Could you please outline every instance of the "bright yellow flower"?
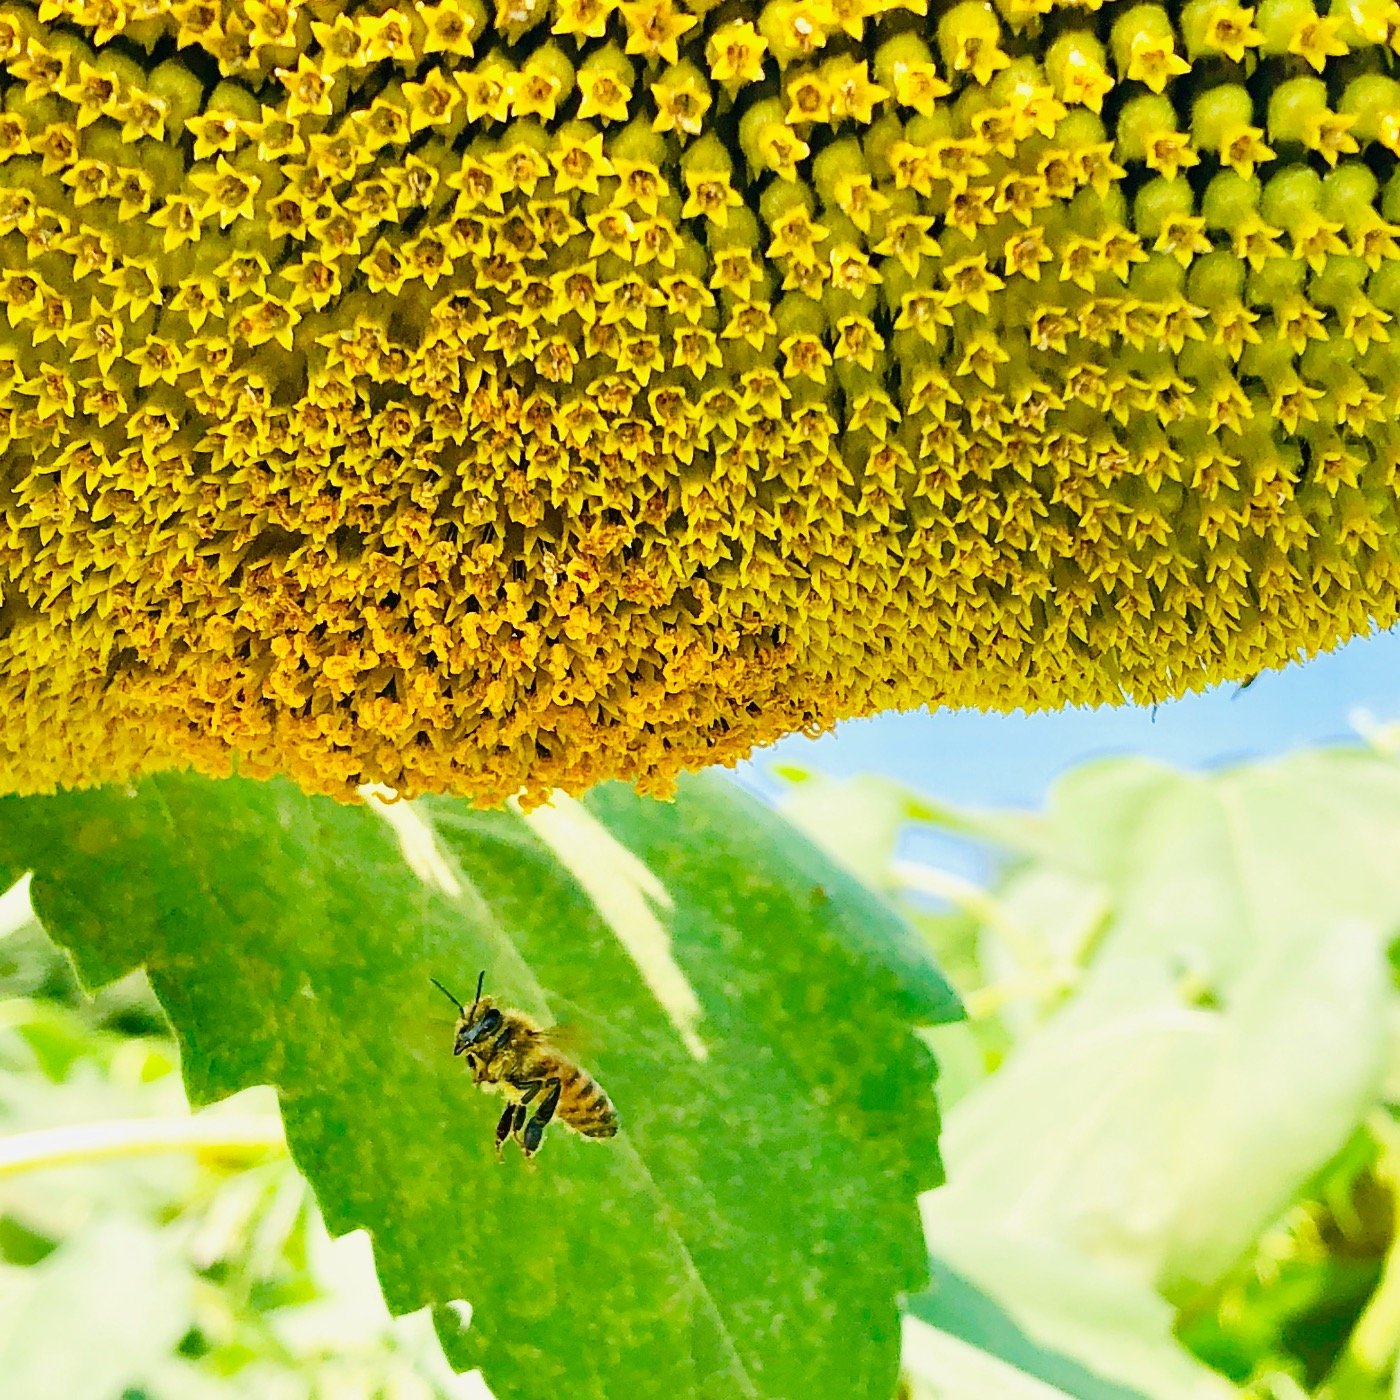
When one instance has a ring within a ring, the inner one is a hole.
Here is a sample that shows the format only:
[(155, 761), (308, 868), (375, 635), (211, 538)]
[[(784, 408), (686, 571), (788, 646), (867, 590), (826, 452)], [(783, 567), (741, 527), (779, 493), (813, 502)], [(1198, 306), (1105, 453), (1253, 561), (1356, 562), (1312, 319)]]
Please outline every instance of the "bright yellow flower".
[(698, 24), (698, 19), (677, 10), (671, 0), (623, 0), (619, 7), (629, 34), (625, 52), (674, 64), (679, 61), (679, 40)]
[(332, 91), (337, 81), (333, 71), (324, 69), (305, 54), (301, 54), (294, 68), (278, 68), (275, 75), (287, 91), (285, 111), (289, 118), (304, 116), (329, 116), (333, 113)]
[(720, 83), (732, 92), (737, 92), (742, 86), (762, 81), (767, 44), (751, 23), (744, 21), (730, 21), (716, 29), (707, 46), (710, 74)]

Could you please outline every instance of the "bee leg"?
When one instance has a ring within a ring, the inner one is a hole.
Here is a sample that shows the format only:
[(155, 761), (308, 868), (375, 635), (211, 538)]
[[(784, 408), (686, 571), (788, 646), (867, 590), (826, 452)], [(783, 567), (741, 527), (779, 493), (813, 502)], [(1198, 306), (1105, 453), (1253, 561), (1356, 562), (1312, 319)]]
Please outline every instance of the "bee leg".
[(532, 1120), (526, 1126), (522, 1138), (522, 1147), (527, 1157), (535, 1155), (541, 1145), (544, 1129), (552, 1119), (559, 1103), (562, 1091), (562, 1082), (557, 1078), (550, 1081), (551, 1086)]
[(497, 1125), (495, 1135), (495, 1149), (498, 1162), (502, 1160), (502, 1149), (505, 1141), (515, 1128), (516, 1105), (510, 1104), (505, 1109)]
[(541, 1080), (509, 1080), (510, 1087), (518, 1092), (519, 1096), (507, 1108), (503, 1114), (497, 1128), (498, 1158), (503, 1140), (512, 1135), (519, 1136), (528, 1115), (527, 1105), (535, 1098), (545, 1081)]

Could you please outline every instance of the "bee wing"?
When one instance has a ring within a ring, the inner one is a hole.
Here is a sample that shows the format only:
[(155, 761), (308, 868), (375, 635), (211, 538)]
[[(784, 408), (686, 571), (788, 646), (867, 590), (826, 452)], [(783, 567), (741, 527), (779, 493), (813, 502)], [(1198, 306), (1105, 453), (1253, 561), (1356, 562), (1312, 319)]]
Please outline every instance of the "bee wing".
[(574, 1023), (566, 1022), (552, 1025), (537, 1032), (538, 1037), (554, 1048), (567, 1053), (579, 1051), (586, 1047), (587, 1037), (581, 1027)]

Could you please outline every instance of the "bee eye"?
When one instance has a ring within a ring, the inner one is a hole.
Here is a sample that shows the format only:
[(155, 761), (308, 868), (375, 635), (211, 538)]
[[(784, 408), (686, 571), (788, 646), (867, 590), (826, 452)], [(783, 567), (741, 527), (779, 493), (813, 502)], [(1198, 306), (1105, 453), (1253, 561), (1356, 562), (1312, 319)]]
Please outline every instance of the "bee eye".
[(494, 1032), (502, 1025), (504, 1018), (500, 1010), (496, 1008), (490, 1008), (476, 1021), (470, 1025), (462, 1025), (458, 1031), (453, 1054), (461, 1054)]
[(477, 1070), (479, 1063), (479, 1057), (473, 1053), (468, 1053), (466, 1057), (466, 1063), (468, 1068), (473, 1071)]

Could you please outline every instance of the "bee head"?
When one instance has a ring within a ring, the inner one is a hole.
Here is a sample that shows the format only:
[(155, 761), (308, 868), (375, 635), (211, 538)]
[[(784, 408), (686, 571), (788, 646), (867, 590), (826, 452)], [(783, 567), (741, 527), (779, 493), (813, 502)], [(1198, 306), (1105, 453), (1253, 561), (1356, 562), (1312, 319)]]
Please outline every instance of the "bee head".
[(453, 1055), (461, 1055), (499, 1028), (503, 1020), (502, 1012), (494, 1005), (490, 998), (483, 997), (484, 968), (479, 975), (475, 998), (470, 1011), (435, 979), (430, 979), (458, 1009), (459, 1017), (455, 1031)]
[(502, 1012), (494, 1006), (489, 998), (478, 997), (470, 1017), (464, 1014), (457, 1024), (454, 1046), (454, 1055), (462, 1054), (499, 1028), (503, 1020)]

